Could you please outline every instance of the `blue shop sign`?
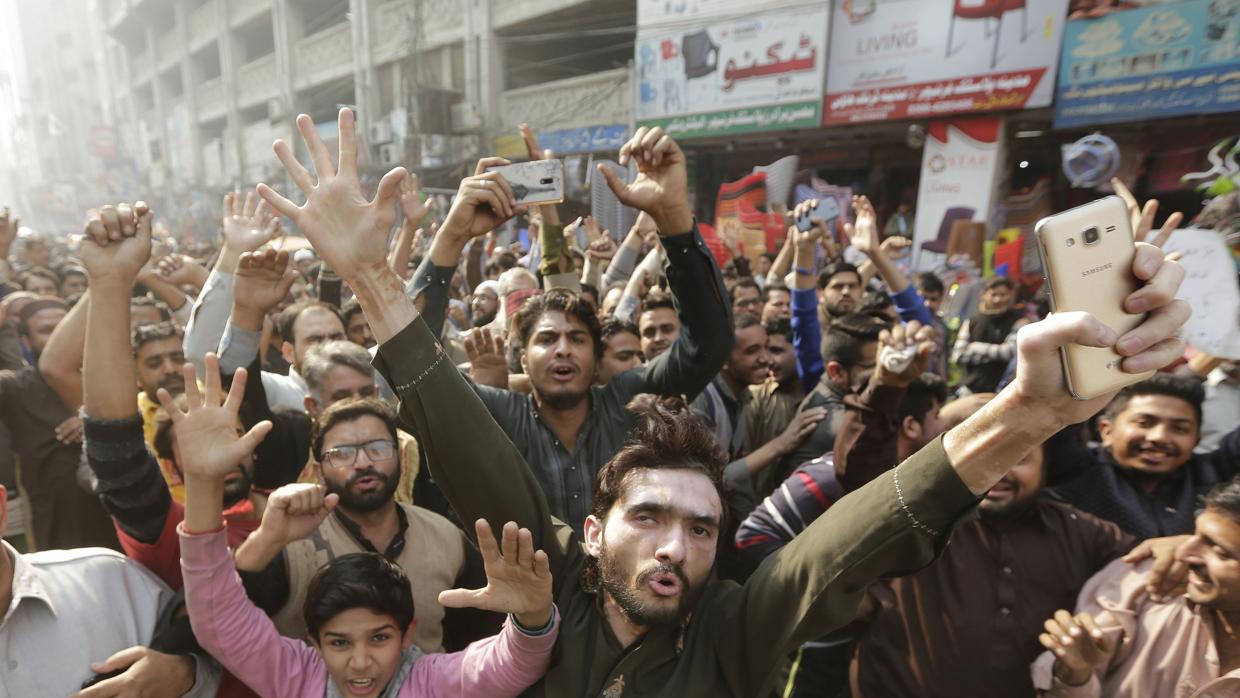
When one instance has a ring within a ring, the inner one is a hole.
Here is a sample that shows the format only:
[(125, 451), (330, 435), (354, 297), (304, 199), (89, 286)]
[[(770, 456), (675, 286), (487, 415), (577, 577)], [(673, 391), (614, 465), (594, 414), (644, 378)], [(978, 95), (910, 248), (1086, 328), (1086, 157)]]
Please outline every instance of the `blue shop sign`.
[(1186, 115), (1240, 110), (1240, 0), (1183, 0), (1176, 2), (1108, 14), (1096, 19), (1075, 19), (1066, 24), (1056, 93), (1054, 127), (1064, 128)]
[(617, 151), (628, 140), (628, 126), (616, 125), (576, 128), (551, 131), (539, 131), (537, 135), (541, 148), (550, 149), (558, 155), (566, 154)]

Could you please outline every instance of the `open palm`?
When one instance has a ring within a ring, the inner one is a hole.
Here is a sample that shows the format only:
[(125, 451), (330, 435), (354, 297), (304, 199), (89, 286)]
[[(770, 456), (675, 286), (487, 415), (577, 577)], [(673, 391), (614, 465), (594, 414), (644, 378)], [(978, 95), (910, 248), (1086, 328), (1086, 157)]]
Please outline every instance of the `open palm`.
[(316, 179), (298, 161), (287, 143), (279, 139), (273, 147), (289, 176), (306, 196), (306, 202), (300, 207), (265, 184), (258, 185), (258, 193), (278, 211), (293, 221), (328, 265), (346, 279), (353, 278), (360, 270), (384, 266), (388, 251), (388, 234), (395, 221), (395, 204), (400, 184), (407, 172), (401, 166), (390, 171), (380, 180), (374, 200), (367, 200), (362, 192), (357, 170), (357, 144), (355, 116), (349, 108), (342, 108), (339, 113), (339, 170), (333, 165), (330, 154), (309, 116), (305, 114), (298, 115), (297, 125), (309, 152), (315, 172)]
[(239, 253), (257, 250), (264, 244), (280, 236), (282, 232), (279, 220), (271, 211), (267, 205), (256, 197), (254, 192), (247, 192), (244, 196), (239, 192), (231, 192), (225, 195), (223, 204), (224, 210), (222, 221), (225, 244)]
[(535, 551), (530, 530), (519, 528), (515, 522), (508, 522), (503, 529), (502, 548), (497, 544), (489, 524), (483, 518), (476, 521), (476, 532), (480, 551), (483, 557), (488, 584), (485, 588), (475, 590), (457, 589), (440, 592), (439, 602), (446, 607), (471, 607), (489, 611), (514, 614), (521, 621), (532, 616), (545, 623), (549, 615), (552, 602), (552, 578), (547, 555), (541, 550)]
[(185, 378), (187, 410), (183, 411), (174, 402), (167, 390), (161, 388), (157, 394), (162, 407), (172, 420), (179, 453), (179, 465), (186, 474), (206, 478), (222, 478), (235, 470), (238, 464), (251, 454), (272, 426), (268, 421), (260, 422), (243, 435), (238, 434), (238, 413), (244, 394), (247, 369), (239, 369), (235, 375), (226, 400), (221, 404), (221, 383), (218, 358), (211, 352), (206, 357), (205, 393), (199, 390), (196, 373), (192, 364), (186, 364), (182, 370)]

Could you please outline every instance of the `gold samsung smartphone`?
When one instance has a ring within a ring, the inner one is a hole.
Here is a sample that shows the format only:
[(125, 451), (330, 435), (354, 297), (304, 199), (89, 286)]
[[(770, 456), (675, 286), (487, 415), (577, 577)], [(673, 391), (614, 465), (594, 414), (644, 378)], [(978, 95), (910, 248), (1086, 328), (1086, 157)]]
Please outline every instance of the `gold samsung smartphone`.
[[(1135, 250), (1132, 230), (1126, 206), (1119, 196), (1110, 196), (1040, 220), (1034, 227), (1050, 292), (1051, 307), (1054, 312), (1086, 311), (1122, 335), (1141, 324), (1145, 315), (1127, 313), (1123, 307), (1124, 300), (1140, 286), (1132, 271)], [(1073, 344), (1061, 350), (1069, 391), (1077, 399), (1091, 399), (1147, 378), (1155, 373), (1125, 374), (1120, 367), (1122, 357), (1110, 348), (1095, 348)]]
[(564, 169), (562, 160), (553, 159), (526, 162), (488, 168), (487, 172), (500, 172), (512, 188), (518, 204), (548, 204), (561, 203), (564, 199)]

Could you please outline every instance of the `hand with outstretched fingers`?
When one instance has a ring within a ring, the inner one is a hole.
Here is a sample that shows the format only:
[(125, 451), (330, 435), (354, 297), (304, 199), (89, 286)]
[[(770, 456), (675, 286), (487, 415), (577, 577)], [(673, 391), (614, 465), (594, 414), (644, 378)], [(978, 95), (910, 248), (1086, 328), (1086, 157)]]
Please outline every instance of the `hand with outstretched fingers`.
[(258, 192), (266, 202), (293, 222), (328, 266), (349, 282), (368, 274), (383, 273), (394, 275), (387, 266), (388, 236), (396, 217), (395, 206), (401, 183), (408, 173), (399, 166), (382, 176), (373, 199), (366, 200), (359, 179), (355, 114), (349, 108), (341, 108), (338, 118), (339, 137), (338, 168), (333, 164), (331, 156), (311, 118), (305, 114), (298, 115), (296, 123), (312, 160), (314, 176), (296, 159), (290, 146), (282, 140), (277, 140), (273, 147), (287, 174), (306, 197), (305, 203), (299, 206), (264, 183), (258, 185)]
[(1078, 686), (1086, 683), (1095, 669), (1108, 660), (1116, 645), (1115, 631), (1108, 632), (1102, 628), (1091, 614), (1084, 612), (1074, 615), (1068, 611), (1060, 609), (1044, 625), (1046, 631), (1039, 636), (1039, 642), (1056, 656), (1054, 671), (1056, 677), (1066, 684)]
[(502, 543), (498, 545), (486, 519), (480, 519), (475, 522), (478, 546), (483, 558), (488, 585), (481, 590), (454, 589), (440, 592), (438, 599), (441, 605), (450, 608), (475, 608), (488, 611), (511, 614), (522, 627), (532, 630), (544, 628), (551, 620), (553, 610), (552, 599), (552, 578), (547, 553), (535, 549), (531, 532), (511, 521), (503, 526)]
[(273, 426), (267, 419), (260, 422), (243, 434), (239, 434), (239, 412), (245, 392), (246, 368), (238, 369), (225, 399), (221, 400), (222, 392), (218, 358), (213, 352), (205, 356), (205, 387), (200, 392), (195, 367), (188, 363), (181, 368), (185, 381), (187, 410), (179, 408), (168, 391), (161, 388), (157, 394), (161, 407), (170, 418), (179, 453), (178, 464), (186, 476), (209, 480), (221, 480), (236, 470), (237, 466), (248, 458)]

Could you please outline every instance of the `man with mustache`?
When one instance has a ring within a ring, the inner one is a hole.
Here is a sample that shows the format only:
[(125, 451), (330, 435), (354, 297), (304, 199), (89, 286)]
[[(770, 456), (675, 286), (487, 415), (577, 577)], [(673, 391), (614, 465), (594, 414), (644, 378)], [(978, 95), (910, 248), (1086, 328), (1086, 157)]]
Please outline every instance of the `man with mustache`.
[(1102, 446), (1085, 446), (1080, 426), (1056, 437), (1048, 454), (1049, 480), (1055, 493), (1081, 509), (1113, 522), (1139, 539), (1191, 533), (1198, 500), (1215, 485), (1240, 474), (1240, 426), (1222, 438), (1217, 449), (1207, 454), (1193, 454), (1199, 437), (1204, 392), (1199, 380), (1159, 373), (1149, 379), (1123, 389), (1097, 420)]
[[(711, 579), (727, 517), (721, 478), (725, 457), (701, 423), (649, 398), (635, 405), (636, 432), (601, 468), (581, 536), (551, 514), (543, 488), (514, 443), (445, 354), (395, 274), (383, 264), (395, 193), (405, 173), (400, 167), (384, 176), (372, 201), (363, 198), (357, 173), (356, 124), (351, 110), (340, 111), (339, 171), (307, 114), (297, 118), (318, 176), (317, 184), (282, 141), (275, 146), (293, 179), (303, 187), (307, 202), (299, 206), (261, 183), (258, 191), (296, 225), (355, 291), (380, 344), (376, 365), (401, 396), (403, 417), (415, 426), (437, 483), (463, 519), (513, 520), (530, 529), (534, 543), (547, 553), (554, 578), (553, 592), (563, 619), (551, 668), (529, 696), (759, 696), (769, 689), (781, 658), (807, 637), (817, 637), (851, 620), (866, 588), (881, 576), (911, 572), (941, 551), (953, 526), (1028, 451), (1067, 424), (1088, 418), (1108, 400), (1076, 401), (1064, 390), (1060, 348), (1071, 342), (1114, 347), (1122, 338), (1087, 314), (1064, 313), (1030, 327), (1021, 338), (1017, 379), (985, 408), (883, 476), (845, 498), (754, 573), (744, 585)], [(635, 161), (639, 175), (630, 185), (607, 179), (622, 203), (650, 211), (671, 249), (676, 235), (692, 228), (680, 149), (659, 128), (641, 127), (620, 150), (620, 162)], [(1173, 299), (1184, 271), (1152, 245), (1138, 245), (1133, 271), (1145, 284), (1137, 294), (1157, 308), (1130, 336), (1137, 348), (1126, 347), (1125, 371), (1142, 371), (1166, 365), (1184, 349), (1171, 335), (1189, 316), (1187, 305)], [(511, 192), (493, 193), (492, 205), (510, 217)], [(676, 269), (671, 259), (696, 253), (697, 245), (669, 250), (669, 277)], [(467, 188), (488, 186), (473, 178)]]
[(1048, 617), (1037, 640), (1046, 650), (1032, 665), (1032, 679), (1042, 696), (1134, 698), (1149, 696), (1181, 696), (1195, 698), (1236, 695), (1240, 690), (1240, 561), (1240, 481), (1234, 479), (1216, 485), (1205, 497), (1192, 534), (1175, 551), (1176, 562), (1188, 569), (1188, 584), (1184, 594), (1166, 600), (1155, 597), (1146, 589), (1145, 576), (1154, 564), (1146, 562), (1133, 568), (1116, 561), (1089, 580), (1076, 601), (1074, 614), (1067, 605)]

